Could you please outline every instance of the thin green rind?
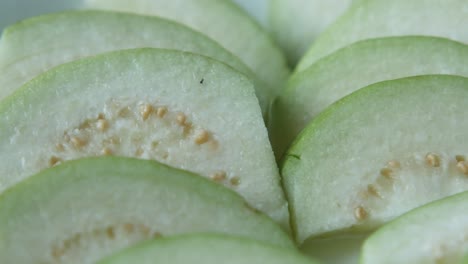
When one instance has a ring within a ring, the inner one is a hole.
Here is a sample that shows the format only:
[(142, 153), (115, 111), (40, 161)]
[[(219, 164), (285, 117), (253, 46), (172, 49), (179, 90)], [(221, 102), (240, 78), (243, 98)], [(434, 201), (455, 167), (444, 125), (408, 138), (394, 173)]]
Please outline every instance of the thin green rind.
[(286, 82), (290, 72), (285, 58), (280, 49), (256, 21), (252, 18), (241, 8), (229, 0), (174, 0), (170, 1), (162, 0), (138, 0), (130, 2), (126, 0), (87, 0), (85, 6), (90, 8), (114, 10), (160, 16), (185, 24), (206, 35), (219, 43), (225, 48), (241, 59), (256, 75), (260, 80), (269, 86), (257, 91), (257, 95), (263, 110), (266, 114), (273, 99), (280, 91)]
[[(36, 17), (25, 20), (6, 28), (0, 40), (0, 99), (5, 97), (40, 73), (44, 72), (55, 66), (81, 58), (91, 56), (110, 51), (146, 47), (171, 49), (191, 52), (210, 57), (225, 63), (254, 79), (254, 73), (235, 56), (211, 39), (181, 24), (161, 18), (114, 12), (86, 10), (87, 11), (69, 11)], [(258, 80), (256, 85), (262, 85)]]
[[(466, 177), (451, 167), (449, 174), (459, 178), (442, 184), (445, 179), (430, 168), (421, 169), (421, 173), (434, 180), (435, 184), (428, 192), (418, 192), (416, 186), (410, 186), (407, 191), (396, 197), (398, 201), (386, 206), (392, 209), (378, 213), (372, 211), (369, 218), (362, 222), (355, 219), (354, 210), (359, 204), (361, 191), (377, 177), (388, 161), (395, 159), (400, 155), (425, 155), (429, 152), (435, 151), (465, 154), (466, 137), (463, 126), (465, 106), (468, 99), (468, 78), (448, 75), (427, 75), (381, 82), (359, 90), (333, 104), (306, 127), (296, 139), (285, 155), (281, 168), (283, 183), (290, 207), (291, 223), (297, 242), (302, 243), (305, 239), (339, 231), (367, 232), (376, 228), (404, 212), (428, 202), (468, 189)], [(423, 175), (404, 178), (405, 184), (422, 179)], [(327, 167), (339, 173), (322, 175)], [(417, 148), (410, 147), (415, 142), (424, 142)], [(446, 111), (445, 115), (440, 117), (440, 111)], [(371, 131), (375, 131), (378, 135), (373, 135)], [(445, 98), (451, 99), (444, 103)]]
[[(76, 160), (67, 162), (31, 177), (9, 189), (0, 196), (0, 259), (2, 263), (51, 263), (53, 255), (52, 245), (60, 246), (62, 242), (80, 233), (82, 238), (89, 233), (125, 223), (142, 224), (164, 236), (197, 232), (214, 232), (247, 237), (284, 247), (293, 247), (292, 242), (282, 229), (267, 217), (249, 208), (241, 197), (220, 185), (211, 182), (197, 175), (163, 165), (154, 161), (112, 157), (101, 157)], [(93, 252), (82, 256), (81, 263), (90, 263), (139, 241), (126, 241), (97, 251), (98, 256), (90, 256)], [(117, 240), (121, 237), (117, 236), (108, 240)]]
[(325, 28), (342, 14), (346, 10), (353, 0), (330, 0), (326, 1), (320, 0), (271, 0), (269, 14), (269, 27), (274, 37), (286, 54), (290, 65), (294, 67), (308, 49), (313, 42)]
[(270, 137), (275, 152), (278, 158), (284, 153), (289, 145), (298, 134), (311, 120), (332, 103), (349, 94), (361, 88), (377, 82), (405, 77), (430, 74), (448, 74), (464, 76), (468, 76), (468, 45), (442, 38), (415, 36), (405, 36), (403, 37), (391, 37), (363, 40), (341, 49), (326, 57), (321, 59), (307, 69), (297, 73), (292, 76), (287, 86), (273, 104), (269, 127)]
[[(77, 61), (60, 66), (34, 79), (0, 103), (0, 191), (47, 167), (47, 161), (55, 150), (54, 140), (63, 137), (63, 131), (77, 126), (86, 119), (97, 116), (105, 103), (114, 98), (134, 98), (141, 100), (156, 98), (160, 103), (171, 107), (170, 112), (189, 112), (191, 121), (212, 132), (220, 144), (216, 154), (208, 157), (184, 151), (184, 145), (173, 145), (177, 150), (178, 160), (168, 161), (159, 160), (176, 167), (182, 167), (207, 177), (213, 172), (224, 169), (240, 179), (239, 186), (231, 186), (256, 208), (267, 214), (288, 228), (288, 221), (287, 203), (281, 188), (279, 174), (263, 122), (260, 109), (251, 83), (241, 74), (220, 62), (198, 55), (177, 51), (150, 49), (136, 49), (109, 53)], [(136, 155), (132, 152), (123, 154), (132, 157)], [(130, 142), (131, 138), (124, 138), (122, 142)]]
[(411, 1), (401, 0), (390, 1), (380, 0), (358, 0), (347, 11), (324, 32), (310, 48), (301, 60), (295, 70), (297, 72), (304, 70), (321, 58), (341, 48), (360, 40), (372, 38), (391, 36), (416, 35), (422, 35), (443, 37), (468, 44), (468, 31), (464, 29), (468, 23), (468, 2), (464, 0), (449, 0), (445, 1), (431, 0), (415, 0)]
[(262, 263), (281, 264), (285, 263), (298, 264), (308, 264), (317, 263), (316, 261), (304, 256), (297, 251), (292, 249), (283, 248), (245, 238), (216, 234), (192, 234), (190, 235), (182, 235), (149, 241), (125, 250), (98, 262), (98, 264), (116, 264), (133, 263), (148, 264), (155, 263), (218, 263), (235, 264), (239, 263), (252, 264)]
[(371, 235), (365, 242), (362, 251), (360, 263), (364, 264), (369, 263), (380, 263), (384, 264), (397, 263), (412, 263), (416, 264), (435, 263), (462, 263), (463, 256), (468, 253), (468, 191), (441, 199), (412, 210), (384, 226)]

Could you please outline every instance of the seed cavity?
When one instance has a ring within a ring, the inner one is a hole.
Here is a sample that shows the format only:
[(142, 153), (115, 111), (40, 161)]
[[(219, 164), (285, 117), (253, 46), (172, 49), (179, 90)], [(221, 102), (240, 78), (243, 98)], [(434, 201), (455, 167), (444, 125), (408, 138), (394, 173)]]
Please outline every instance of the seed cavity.
[(355, 208), (354, 213), (355, 218), (360, 221), (365, 220), (368, 216), (368, 212), (361, 206), (359, 206)]
[(115, 232), (114, 227), (108, 227), (106, 231), (107, 235), (107, 237), (113, 240), (114, 238), (115, 240)]
[(113, 154), (113, 152), (109, 147), (105, 147), (101, 150), (101, 154), (107, 156), (109, 156)]
[(377, 189), (374, 185), (370, 184), (367, 187), (367, 192), (373, 196), (381, 198), (381, 196)]
[(213, 173), (210, 177), (213, 181), (217, 182), (221, 182), (226, 180), (227, 176), (225, 171), (217, 171)]
[(440, 167), (440, 157), (438, 155), (431, 153), (430, 153), (426, 155), (425, 159), (427, 164), (432, 167)]
[(462, 173), (467, 176), (468, 176), (468, 162), (464, 161), (459, 161), (457, 164), (457, 169)]
[(231, 185), (236, 186), (238, 186), (240, 183), (240, 178), (237, 176), (235, 176), (231, 178), (230, 181)]
[(466, 157), (463, 155), (456, 155), (455, 158), (457, 162), (462, 162), (466, 160)]
[(135, 156), (137, 157), (141, 157), (144, 152), (144, 151), (140, 146), (135, 152)]
[(210, 137), (210, 135), (208, 131), (204, 130), (199, 130), (201, 131), (198, 131), (195, 137), (195, 143), (199, 145), (203, 144), (209, 141)]
[(131, 109), (129, 108), (131, 107), (125, 107), (121, 109), (118, 112), (118, 116), (122, 118), (127, 118), (131, 117), (132, 113)]
[(152, 231), (148, 226), (141, 224), (124, 223), (124, 224), (115, 225), (106, 227), (105, 228), (92, 230), (88, 232), (84, 232), (75, 234), (57, 245), (53, 246), (51, 251), (51, 255), (55, 260), (59, 260), (68, 253), (68, 252), (87, 244), (91, 240), (106, 239), (110, 241), (114, 240), (120, 236), (125, 234), (127, 236), (138, 236), (140, 240), (144, 240), (152, 238), (157, 238), (162, 236), (161, 232)]
[(72, 136), (71, 138), (70, 136), (70, 141), (75, 148), (81, 148), (85, 146), (87, 142), (85, 142), (87, 141), (81, 138), (76, 136)]
[(63, 152), (65, 149), (63, 144), (59, 143), (55, 146), (56, 151), (61, 152)]
[(156, 111), (157, 116), (161, 118), (163, 118), (166, 114), (168, 111), (167, 107), (158, 107)]
[(49, 166), (51, 166), (51, 167), (56, 165), (63, 160), (61, 160), (61, 159), (55, 156), (52, 156), (49, 160)]
[(186, 115), (182, 113), (178, 113), (176, 117), (176, 120), (179, 125), (184, 126), (186, 125), (186, 121), (187, 121)]
[(392, 169), (388, 168), (384, 168), (380, 170), (380, 175), (388, 179), (389, 179), (393, 180), (394, 178), (394, 173)]
[(99, 131), (104, 132), (109, 128), (109, 122), (104, 119), (98, 119), (96, 122), (96, 126)]
[(140, 107), (140, 114), (143, 120), (146, 121), (152, 113), (154, 110), (153, 106), (149, 104), (145, 104)]

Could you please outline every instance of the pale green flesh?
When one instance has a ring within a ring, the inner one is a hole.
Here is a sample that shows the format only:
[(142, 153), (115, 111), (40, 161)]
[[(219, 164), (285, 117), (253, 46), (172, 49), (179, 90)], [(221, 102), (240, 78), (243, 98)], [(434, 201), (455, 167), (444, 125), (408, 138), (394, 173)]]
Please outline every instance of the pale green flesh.
[[(373, 229), (411, 209), (431, 201), (468, 189), (468, 177), (458, 167), (456, 155), (468, 157), (466, 132), (468, 128), (465, 109), (468, 98), (468, 78), (456, 76), (435, 75), (414, 77), (378, 83), (362, 89), (339, 101), (317, 117), (299, 136), (287, 153), (282, 168), (283, 182), (290, 205), (293, 225), (298, 242), (302, 243), (307, 238), (341, 230), (354, 230), (354, 232), (365, 232)], [(431, 160), (439, 159), (439, 166), (429, 164)]]
[[(0, 191), (45, 168), (52, 166), (57, 162), (89, 156), (110, 155), (124, 156), (155, 160), (211, 178), (239, 193), (256, 208), (266, 213), (286, 227), (288, 223), (287, 203), (280, 185), (279, 175), (258, 104), (252, 85), (244, 76), (221, 63), (195, 54), (157, 49), (138, 49), (111, 53), (70, 63), (56, 68), (30, 82), (0, 104)], [(154, 109), (145, 118), (142, 112), (148, 105)], [(165, 115), (159, 115), (160, 109), (166, 109)]]
[(131, 14), (117, 13), (101, 11), (72, 11), (37, 17), (23, 21), (6, 29), (0, 41), (0, 99), (4, 98), (16, 89), (39, 74), (55, 66), (81, 58), (110, 51), (143, 47), (163, 48), (187, 51), (207, 56), (225, 63), (250, 77), (254, 76), (248, 67), (243, 64), (240, 60), (211, 39), (185, 26), (161, 18), (140, 16)]
[(118, 264), (137, 263), (141, 264), (172, 263), (176, 264), (181, 263), (200, 263), (249, 264), (267, 263), (274, 264), (283, 264), (287, 263), (296, 264), (312, 264), (316, 262), (302, 255), (297, 250), (281, 248), (249, 239), (223, 235), (205, 234), (191, 235), (183, 235), (149, 241), (123, 251), (113, 256), (98, 262), (100, 264)]
[(268, 90), (261, 86), (257, 91), (257, 96), (265, 113), (268, 109), (272, 99), (277, 95), (289, 76), (286, 60), (280, 50), (265, 31), (243, 10), (230, 1), (222, 0), (173, 0), (169, 1), (165, 0), (87, 0), (87, 6), (91, 8), (117, 10), (164, 17), (187, 25), (205, 34), (219, 43), (228, 50), (240, 58), (245, 64), (251, 68), (258, 78), (268, 85)]
[(468, 31), (465, 29), (468, 24), (468, 1), (464, 0), (449, 0), (445, 1), (433, 0), (396, 0), (392, 1), (382, 0), (358, 0), (349, 9), (320, 36), (314, 44), (307, 52), (298, 65), (295, 71), (301, 71), (307, 68), (321, 58), (341, 48), (358, 41), (365, 39), (389, 36), (418, 35), (423, 35), (443, 37), (461, 42), (468, 43)]
[(306, 240), (300, 247), (300, 251), (309, 256), (315, 258), (323, 263), (330, 264), (357, 264), (359, 261), (361, 247), (364, 241), (367, 237), (367, 234), (342, 234), (335, 236), (316, 238)]
[(468, 76), (468, 45), (441, 38), (427, 37), (409, 37), (397, 37), (381, 38), (361, 41), (340, 50), (324, 58), (304, 71), (298, 73), (292, 77), (286, 88), (273, 104), (269, 127), (271, 141), (275, 152), (280, 157), (292, 141), (311, 120), (332, 103), (362, 87), (381, 81), (426, 74), (450, 74), (464, 76)]
[(317, 37), (325, 28), (342, 14), (348, 7), (353, 0), (271, 0), (269, 18), (270, 28), (275, 38), (286, 53), (289, 61), (290, 65), (295, 65), (305, 53)]
[(468, 253), (468, 191), (463, 193), (442, 199), (415, 209), (400, 217), (386, 225), (373, 234), (365, 241), (362, 252), (361, 263), (366, 264), (383, 263), (381, 264), (402, 263), (425, 264), (452, 264), (462, 263), (463, 256)]
[(168, 167), (152, 161), (124, 158), (106, 157), (70, 161), (42, 172), (9, 189), (0, 196), (0, 263), (91, 263), (129, 246), (155, 237), (197, 232), (215, 232), (251, 238), (284, 247), (292, 247), (292, 242), (279, 226), (265, 216), (249, 208), (242, 198), (229, 190), (194, 174)]

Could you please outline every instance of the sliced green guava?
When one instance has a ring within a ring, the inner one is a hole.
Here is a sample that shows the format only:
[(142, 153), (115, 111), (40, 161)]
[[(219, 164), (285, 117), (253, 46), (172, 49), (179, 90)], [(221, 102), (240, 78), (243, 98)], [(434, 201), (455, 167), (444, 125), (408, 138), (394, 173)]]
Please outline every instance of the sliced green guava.
[(272, 100), (279, 92), (285, 83), (289, 75), (289, 71), (285, 57), (267, 33), (241, 8), (229, 0), (173, 0), (169, 1), (165, 0), (86, 0), (88, 8), (116, 10), (165, 17), (187, 25), (209, 36), (241, 59), (246, 65), (250, 67), (259, 79), (269, 85), (267, 90), (265, 86), (258, 87), (257, 94), (264, 113), (267, 111)]
[(280, 157), (292, 141), (310, 121), (332, 103), (360, 88), (381, 81), (425, 74), (448, 74), (468, 76), (468, 45), (446, 39), (430, 37), (419, 37), (407, 36), (405, 37), (393, 37), (373, 39), (361, 41), (346, 47), (322, 59), (307, 69), (296, 74), (292, 77), (287, 86), (273, 104), (269, 127), (270, 137), (275, 153)]
[(60, 162), (89, 156), (112, 155), (157, 160), (169, 165), (194, 172), (210, 178), (240, 193), (254, 207), (266, 213), (287, 227), (288, 219), (287, 203), (282, 190), (278, 171), (252, 84), (241, 74), (220, 62), (202, 56), (184, 52), (154, 49), (137, 49), (110, 53), (77, 61), (57, 67), (33, 80), (0, 103), (0, 191), (43, 169), (53, 166)]
[(384, 226), (371, 235), (365, 242), (363, 248), (360, 263), (365, 264), (384, 263), (382, 264), (399, 263), (425, 264), (427, 263), (462, 263), (462, 259), (468, 252), (468, 192), (464, 192), (428, 204), (410, 211)]
[(229, 234), (251, 238), (284, 247), (293, 247), (292, 241), (282, 229), (267, 217), (250, 208), (242, 198), (230, 190), (194, 174), (166, 166), (156, 162), (136, 159), (112, 157), (101, 157), (69, 161), (33, 176), (5, 191), (0, 197), (0, 263), (91, 263), (136, 243), (156, 237), (198, 232), (211, 232)]
[(290, 65), (295, 65), (300, 59), (318, 36), (323, 30), (346, 10), (353, 0), (329, 0), (325, 1), (321, 0), (271, 0), (269, 16), (269, 27), (275, 38), (287, 55)]
[(358, 0), (353, 3), (349, 9), (320, 36), (303, 57), (296, 68), (296, 71), (301, 71), (307, 68), (321, 58), (341, 48), (360, 40), (372, 38), (391, 36), (416, 35), (422, 35), (443, 37), (468, 44), (468, 30), (465, 29), (468, 24), (468, 1), (464, 0), (448, 0), (444, 1), (436, 0), (394, 0), (390, 1), (384, 0)]
[(373, 230), (407, 211), (424, 204), (468, 189), (468, 140), (466, 133), (468, 122), (465, 112), (468, 95), (468, 78), (448, 75), (429, 75), (400, 79), (378, 83), (357, 91), (334, 104), (315, 119), (299, 136), (287, 152), (282, 167), (283, 184), (289, 201), (293, 228), (299, 244), (309, 238), (330, 237), (345, 233), (362, 234)]
[(218, 234), (190, 234), (158, 239), (142, 243), (131, 248), (122, 251), (108, 258), (98, 262), (98, 264), (115, 264), (136, 263), (145, 264), (168, 263), (200, 263), (251, 264), (265, 263), (278, 264), (292, 263), (303, 264), (309, 264), (318, 263), (304, 256), (294, 249), (284, 248), (250, 239)]
[(243, 64), (240, 60), (211, 39), (183, 25), (159, 18), (130, 14), (99, 11), (71, 11), (32, 18), (13, 25), (6, 29), (0, 40), (0, 99), (10, 94), (16, 89), (39, 74), (55, 66), (80, 58), (90, 56), (109, 51), (144, 47), (165, 48), (192, 52), (214, 58), (227, 64), (249, 76), (253, 76), (249, 68)]

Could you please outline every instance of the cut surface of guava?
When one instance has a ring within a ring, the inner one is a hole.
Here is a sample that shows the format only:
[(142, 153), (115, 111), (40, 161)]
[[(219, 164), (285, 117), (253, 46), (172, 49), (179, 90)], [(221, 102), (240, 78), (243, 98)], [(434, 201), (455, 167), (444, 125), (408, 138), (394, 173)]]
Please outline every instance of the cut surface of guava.
[(295, 249), (284, 248), (260, 242), (255, 240), (218, 234), (190, 234), (158, 239), (142, 243), (131, 248), (127, 249), (97, 263), (100, 264), (114, 264), (137, 263), (143, 264), (170, 263), (196, 263), (255, 264), (261, 263), (282, 264), (288, 263), (295, 264), (309, 264), (318, 263), (301, 254)]
[(316, 116), (335, 101), (361, 88), (377, 82), (405, 77), (430, 74), (448, 74), (464, 76), (468, 76), (468, 45), (442, 38), (405, 36), (407, 37), (392, 37), (373, 39), (361, 41), (346, 47), (322, 59), (307, 69), (296, 74), (292, 77), (287, 86), (273, 104), (269, 127), (270, 137), (275, 153), (280, 157), (288, 146), (304, 127)]
[(256, 92), (263, 110), (267, 111), (272, 99), (277, 95), (289, 76), (289, 71), (286, 60), (280, 49), (261, 26), (240, 7), (229, 0), (173, 0), (169, 1), (165, 0), (87, 0), (86, 4), (89, 8), (114, 10), (159, 16), (174, 20), (187, 25), (215, 40), (242, 60), (256, 75), (260, 80), (268, 84), (268, 89), (259, 90), (264, 86), (258, 88)]
[(271, 0), (269, 15), (269, 27), (275, 38), (279, 44), (286, 52), (290, 65), (295, 65), (311, 45), (316, 38), (325, 28), (342, 14), (346, 10), (353, 0), (287, 0)]
[(357, 233), (371, 231), (398, 216), (418, 206), (468, 189), (468, 152), (466, 148), (468, 141), (467, 132), (468, 124), (465, 113), (466, 103), (468, 99), (468, 78), (448, 75), (427, 75), (382, 82), (364, 88), (342, 99), (323, 112), (303, 130), (286, 154), (282, 166), (283, 183), (289, 201), (293, 227), (299, 244), (308, 238), (350, 232)]
[(251, 82), (241, 74), (226, 65), (203, 56), (177, 51), (154, 49), (136, 49), (115, 52), (84, 59), (60, 66), (32, 80), (3, 101), (0, 105), (0, 191), (43, 169), (53, 166), (63, 161), (91, 156), (110, 155), (156, 160), (169, 165), (203, 175), (238, 192), (254, 207), (264, 212), (287, 227), (288, 217), (287, 204), (281, 188), (279, 174), (263, 122), (261, 112)]
[(428, 204), (415, 209), (403, 215), (379, 229), (368, 238), (364, 244), (360, 263), (364, 264), (383, 263), (381, 264), (404, 263), (425, 264), (430, 263), (461, 264), (463, 258), (468, 252), (468, 192), (464, 192)]
[(230, 190), (194, 174), (166, 166), (156, 162), (136, 159), (112, 157), (101, 157), (69, 161), (35, 175), (5, 191), (0, 197), (0, 263), (91, 263), (136, 243), (157, 237), (188, 233), (209, 232), (228, 234), (245, 237), (288, 248), (293, 246), (292, 242), (284, 231), (270, 219), (249, 207), (242, 198)]
[(0, 99), (4, 98), (20, 86), (39, 74), (55, 66), (84, 57), (96, 55), (105, 52), (126, 49), (147, 47), (172, 49), (192, 52), (210, 57), (225, 63), (240, 71), (248, 76), (253, 78), (253, 73), (235, 56), (211, 39), (183, 25), (161, 18), (103, 11), (69, 11), (67, 12), (59, 13), (32, 18), (18, 23), (6, 29), (0, 40)]
[(465, 29), (468, 24), (468, 1), (464, 0), (448, 0), (444, 1), (436, 0), (395, 0), (391, 1), (383, 0), (356, 0), (347, 11), (324, 32), (311, 47), (303, 57), (297, 66), (296, 71), (302, 71), (314, 63), (319, 59), (341, 48), (360, 40), (372, 38), (391, 36), (416, 35), (436, 36), (448, 38), (459, 42), (468, 43), (468, 30)]

